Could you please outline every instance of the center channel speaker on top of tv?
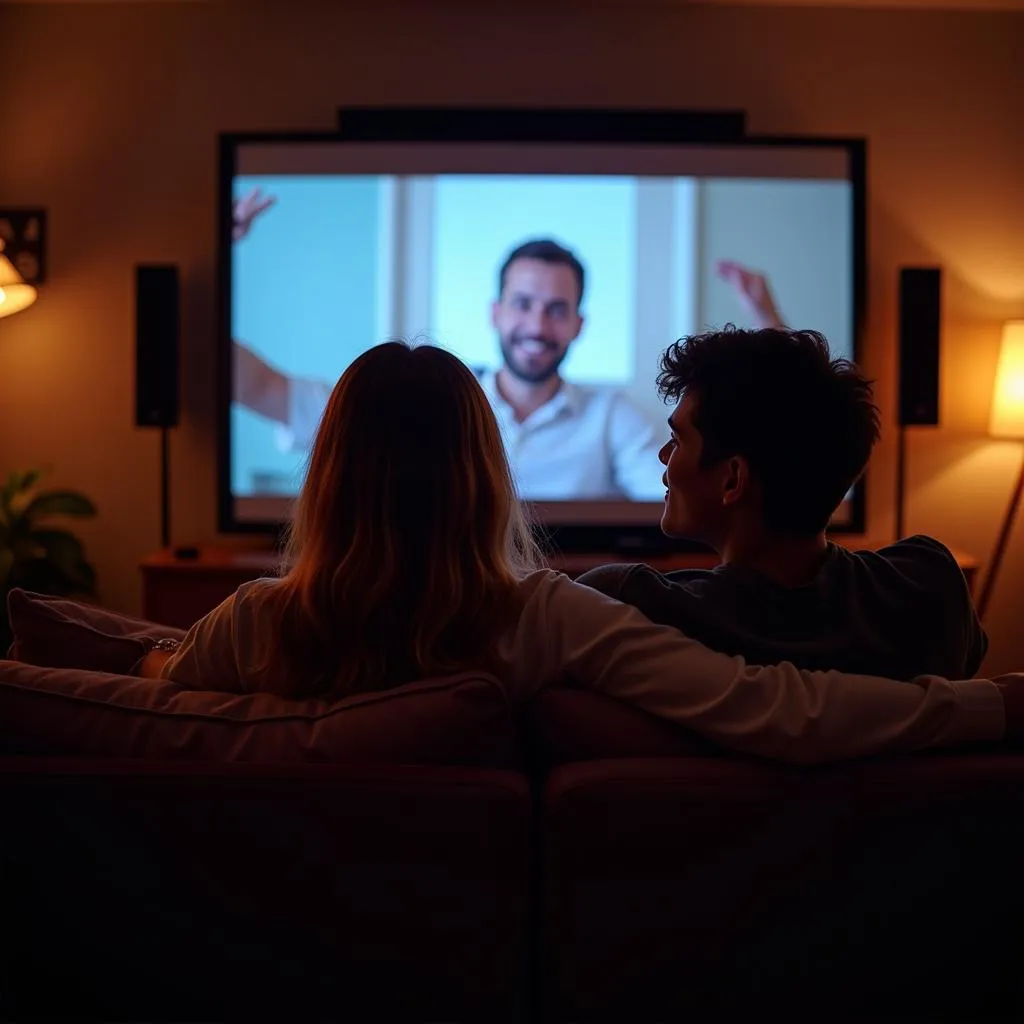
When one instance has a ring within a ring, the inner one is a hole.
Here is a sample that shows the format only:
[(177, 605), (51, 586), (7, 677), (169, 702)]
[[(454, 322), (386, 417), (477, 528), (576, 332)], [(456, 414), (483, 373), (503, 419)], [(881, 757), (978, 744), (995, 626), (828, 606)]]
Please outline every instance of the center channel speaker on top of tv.
[(136, 328), (136, 425), (140, 427), (175, 427), (179, 417), (179, 273), (176, 265), (140, 265), (135, 268)]
[(939, 425), (941, 276), (940, 268), (901, 268), (899, 276), (899, 422), (901, 426)]

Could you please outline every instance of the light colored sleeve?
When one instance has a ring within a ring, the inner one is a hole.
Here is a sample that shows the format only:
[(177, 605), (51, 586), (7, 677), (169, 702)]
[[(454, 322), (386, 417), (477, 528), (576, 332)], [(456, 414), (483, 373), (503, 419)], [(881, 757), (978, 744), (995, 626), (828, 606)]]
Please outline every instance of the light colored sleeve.
[(246, 693), (236, 657), (236, 641), (240, 628), (240, 597), (237, 591), (191, 627), (179, 647), (161, 668), (159, 677), (173, 681), (189, 689), (234, 693)]
[(608, 426), (608, 439), (615, 481), (627, 497), (637, 501), (662, 501), (665, 490), (662, 480), (664, 468), (657, 455), (667, 436), (667, 427), (662, 438), (647, 415), (623, 392), (616, 392), (611, 399)]
[[(520, 655), (522, 696), (541, 685), (574, 681), (684, 726), (735, 751), (793, 763), (810, 764), (879, 754), (1002, 739), (1005, 729), (1005, 713), (1000, 690), (989, 680), (952, 681), (926, 676), (911, 683), (833, 672), (803, 671), (788, 663), (770, 667), (749, 666), (742, 658), (717, 653), (672, 628), (653, 624), (635, 609), (552, 572), (527, 600), (516, 636)], [(536, 646), (534, 656), (526, 650), (530, 641)]]
[(288, 424), (276, 427), (276, 443), (281, 452), (307, 451), (311, 447), (333, 387), (324, 380), (290, 377), (288, 381)]

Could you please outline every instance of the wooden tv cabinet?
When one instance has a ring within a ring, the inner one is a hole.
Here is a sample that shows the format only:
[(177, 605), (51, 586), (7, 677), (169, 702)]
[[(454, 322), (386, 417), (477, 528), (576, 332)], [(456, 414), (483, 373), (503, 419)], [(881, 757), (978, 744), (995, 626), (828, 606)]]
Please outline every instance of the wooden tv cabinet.
[[(143, 588), (143, 617), (150, 621), (182, 628), (186, 628), (210, 611), (242, 584), (260, 577), (275, 574), (279, 563), (278, 555), (271, 548), (225, 542), (195, 547), (196, 557), (182, 558), (169, 549), (159, 551), (143, 560), (140, 566)], [(563, 555), (550, 561), (551, 567), (574, 577), (598, 565), (623, 562), (644, 561), (662, 571), (689, 568), (712, 568), (718, 561), (714, 554), (692, 553), (647, 557), (624, 554), (592, 553)], [(978, 566), (976, 560), (960, 553), (955, 554), (973, 591)], [(834, 538), (837, 542), (853, 548), (880, 547), (857, 536)]]

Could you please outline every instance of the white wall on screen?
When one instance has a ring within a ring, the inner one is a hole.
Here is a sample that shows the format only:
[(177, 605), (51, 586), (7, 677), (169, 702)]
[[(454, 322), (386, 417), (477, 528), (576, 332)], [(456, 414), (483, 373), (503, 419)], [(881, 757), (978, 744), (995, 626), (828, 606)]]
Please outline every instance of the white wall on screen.
[[(712, 179), (702, 181), (702, 262), (706, 272), (720, 259), (734, 259), (767, 274), (783, 321), (792, 328), (819, 330), (828, 338), (834, 355), (852, 359), (852, 190), (846, 181)], [(704, 273), (700, 304), (705, 327), (717, 327), (731, 321), (740, 326), (754, 326), (750, 316), (730, 288), (712, 272)]]
[(671, 179), (641, 179), (636, 190), (636, 247), (635, 344), (631, 377), (636, 385), (648, 392), (653, 376), (653, 363), (667, 333), (670, 329), (672, 278), (673, 193)]
[(436, 270), (435, 263), (437, 207), (436, 195), (437, 179), (429, 176), (411, 176), (399, 178), (399, 188), (402, 194), (399, 230), (404, 258), (401, 263), (401, 275), (395, 285), (400, 298), (400, 335), (408, 341), (436, 341), (431, 328), (434, 318)]
[[(678, 310), (688, 308), (693, 302), (693, 282), (684, 278), (691, 268), (679, 265), (678, 252), (689, 253), (693, 248), (692, 225), (693, 210), (686, 201), (685, 189), (682, 196), (682, 213), (677, 212), (678, 191), (674, 179), (645, 178), (639, 180), (636, 195), (636, 253), (635, 342), (631, 378), (625, 386), (631, 398), (648, 416), (652, 423), (661, 424), (666, 416), (665, 405), (658, 396), (655, 385), (660, 355), (675, 334)], [(680, 298), (679, 291), (687, 292)]]
[(700, 282), (705, 274), (701, 262), (701, 192), (699, 179), (693, 178), (676, 178), (673, 187), (672, 278), (670, 287), (672, 306), (672, 320), (662, 348), (682, 337), (696, 332), (699, 328)]
[(401, 336), (400, 311), (395, 284), (400, 274), (401, 247), (396, 237), (398, 220), (399, 180), (392, 175), (379, 178), (378, 227), (377, 231), (376, 310), (376, 341), (381, 342)]

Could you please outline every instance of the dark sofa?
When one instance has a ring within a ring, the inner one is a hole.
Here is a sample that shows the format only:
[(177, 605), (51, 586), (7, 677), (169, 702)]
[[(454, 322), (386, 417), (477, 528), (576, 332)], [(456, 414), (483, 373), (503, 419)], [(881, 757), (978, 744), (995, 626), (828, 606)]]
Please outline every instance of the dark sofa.
[(331, 703), (196, 693), (126, 675), (156, 626), (59, 602), (21, 600), (14, 661), (0, 661), (0, 1017), (13, 1021), (669, 1021), (1024, 1020), (1023, 753), (974, 749), (799, 769), (731, 755), (675, 727), (591, 692), (550, 688), (515, 716), (496, 680), (476, 672)]
[[(0, 760), (0, 898), (3, 908), (0, 1005), (8, 1020), (252, 1020), (551, 1021), (1020, 1019), (1024, 1009), (1020, 887), (1024, 756), (977, 752), (920, 755), (811, 769), (786, 767), (710, 753), (563, 763), (554, 747), (529, 759), (549, 766), (544, 776), (481, 766), (293, 765), (12, 757)], [(602, 698), (565, 691), (554, 696), (551, 718), (560, 722), (578, 700), (577, 732)], [(608, 702), (599, 729), (621, 713), (623, 742), (640, 742), (635, 712)], [(546, 718), (543, 696), (526, 727)]]

